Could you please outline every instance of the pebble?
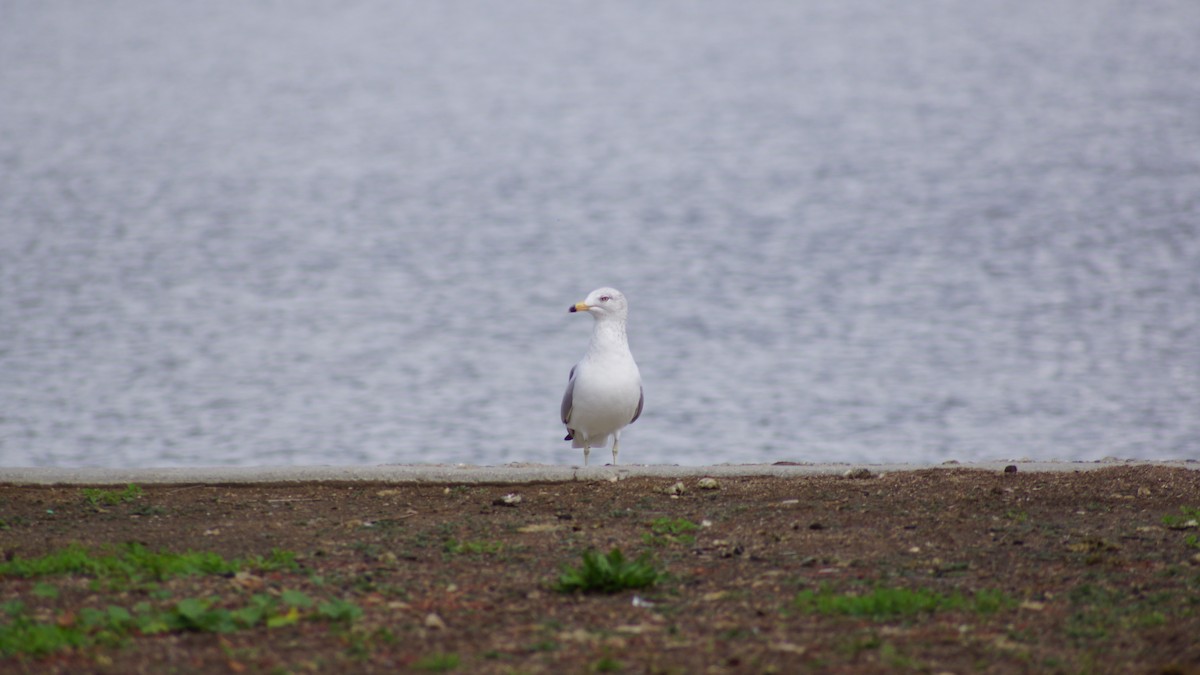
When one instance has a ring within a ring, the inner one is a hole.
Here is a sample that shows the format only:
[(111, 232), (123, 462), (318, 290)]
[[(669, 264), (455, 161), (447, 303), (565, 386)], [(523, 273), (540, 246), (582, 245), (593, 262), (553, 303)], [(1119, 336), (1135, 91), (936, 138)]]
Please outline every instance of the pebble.
[(493, 501), (493, 505), (512, 507), (514, 507), (521, 503), (522, 498), (519, 494), (513, 493), (509, 493)]
[(424, 624), (426, 628), (438, 630), (444, 630), (446, 626), (445, 622), (435, 613), (430, 613), (425, 617)]
[(709, 477), (705, 477), (700, 479), (697, 483), (698, 488), (708, 490), (720, 489), (719, 483), (715, 478)]
[(1017, 473), (1019, 468), (1015, 465), (1007, 465), (1004, 469), (1004, 473)]
[(858, 467), (848, 470), (842, 475), (846, 478), (853, 479), (866, 479), (873, 478), (874, 474), (869, 470), (864, 467)]
[(803, 646), (788, 642), (773, 642), (768, 645), (768, 649), (772, 651), (795, 654), (804, 654), (807, 649)]
[(665, 489), (664, 492), (669, 495), (676, 496), (686, 493), (686, 486), (681, 482), (677, 482)]
[(644, 599), (637, 595), (635, 595), (631, 602), (632, 606), (636, 607), (649, 608), (654, 607), (656, 603)]

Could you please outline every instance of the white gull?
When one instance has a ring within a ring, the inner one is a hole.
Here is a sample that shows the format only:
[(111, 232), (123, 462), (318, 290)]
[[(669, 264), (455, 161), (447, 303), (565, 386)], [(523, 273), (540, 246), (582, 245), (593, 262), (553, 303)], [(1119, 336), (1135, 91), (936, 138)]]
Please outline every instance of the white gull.
[(639, 370), (628, 347), (626, 328), (628, 306), (624, 295), (615, 289), (606, 287), (592, 291), (585, 300), (570, 307), (569, 312), (587, 312), (595, 319), (592, 336), (586, 354), (570, 371), (569, 382), (561, 404), (561, 418), (567, 429), (565, 440), (572, 440), (572, 448), (583, 448), (585, 467), (592, 448), (605, 448), (612, 436), (613, 465), (617, 463), (621, 430), (641, 416), (644, 399)]

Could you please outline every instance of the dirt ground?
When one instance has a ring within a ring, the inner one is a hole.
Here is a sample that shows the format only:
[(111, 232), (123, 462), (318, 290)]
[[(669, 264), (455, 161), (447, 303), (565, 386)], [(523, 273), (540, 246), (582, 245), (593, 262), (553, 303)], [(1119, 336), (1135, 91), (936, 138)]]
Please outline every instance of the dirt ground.
[[(103, 582), (86, 572), (0, 575), (0, 603), (22, 602), (32, 623), (72, 627), (89, 608), (171, 608), (188, 598), (204, 598), (213, 607), (243, 607), (256, 595), (345, 601), (361, 610), (341, 621), (320, 620), (314, 604), (280, 614), (274, 624), (218, 630), (191, 628), (101, 635), (86, 643), (29, 654), (27, 632), (0, 654), (4, 672), (237, 672), (690, 673), (901, 672), (1200, 673), (1200, 545), (1193, 515), (1200, 506), (1200, 471), (1160, 467), (1116, 467), (1070, 474), (934, 469), (864, 477), (726, 478), (705, 489), (699, 480), (639, 479), (518, 485), (318, 484), (144, 486), (118, 499), (72, 487), (0, 486), (0, 551), (7, 562), (37, 559), (78, 543), (98, 556), (135, 541), (151, 551), (216, 553), (228, 560), (261, 560), (277, 550), (293, 553), (293, 566)], [(616, 546), (630, 559), (643, 555), (665, 575), (652, 587), (606, 594), (560, 591), (557, 586), (562, 570), (579, 565), (584, 551), (608, 552)], [(904, 599), (941, 598), (914, 610)], [(882, 599), (866, 611), (853, 609), (862, 598)], [(14, 609), (0, 631), (15, 629)]]

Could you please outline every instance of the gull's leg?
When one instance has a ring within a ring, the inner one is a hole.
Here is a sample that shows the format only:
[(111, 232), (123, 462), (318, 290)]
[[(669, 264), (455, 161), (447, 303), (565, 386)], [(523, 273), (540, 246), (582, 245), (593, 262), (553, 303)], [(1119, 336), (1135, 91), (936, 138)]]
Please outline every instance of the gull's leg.
[(613, 465), (616, 466), (617, 464), (617, 458), (619, 450), (619, 432), (614, 434), (614, 438), (612, 450), (613, 461)]
[(585, 468), (588, 464), (588, 459), (590, 452), (590, 446), (588, 442), (589, 441), (585, 441), (583, 451)]

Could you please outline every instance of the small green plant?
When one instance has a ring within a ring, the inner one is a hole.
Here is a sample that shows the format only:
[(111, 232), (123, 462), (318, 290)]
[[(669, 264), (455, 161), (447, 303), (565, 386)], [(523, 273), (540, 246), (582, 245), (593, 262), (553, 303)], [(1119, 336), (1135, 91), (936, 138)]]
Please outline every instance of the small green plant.
[(860, 594), (839, 593), (827, 588), (816, 590), (804, 590), (797, 594), (794, 603), (802, 612), (829, 615), (844, 615), (866, 617), (875, 620), (886, 620), (946, 610), (963, 610), (989, 614), (1014, 605), (1014, 601), (999, 590), (982, 590), (969, 598), (957, 592), (948, 595), (925, 589), (890, 588), (881, 586)]
[(188, 632), (225, 633), (262, 626), (272, 629), (293, 625), (302, 620), (314, 620), (350, 623), (362, 617), (362, 610), (348, 601), (336, 599), (319, 604), (314, 612), (308, 611), (315, 603), (309, 596), (297, 590), (283, 590), (278, 597), (266, 594), (256, 594), (242, 607), (229, 608), (220, 605), (218, 597), (186, 598), (166, 608), (156, 608), (147, 602), (139, 602), (130, 609), (114, 605), (103, 608), (83, 607), (69, 621), (61, 617), (37, 618), (29, 613), (22, 602), (16, 601), (0, 604), (0, 656), (19, 655), (41, 656), (69, 648), (119, 644), (129, 636)]
[(229, 575), (245, 569), (266, 571), (295, 570), (297, 566), (294, 552), (275, 549), (266, 557), (258, 556), (230, 561), (213, 552), (189, 552), (178, 554), (162, 551), (152, 551), (137, 543), (131, 543), (120, 547), (90, 550), (76, 544), (37, 558), (15, 558), (0, 563), (0, 579), (7, 576), (29, 578), (74, 574), (92, 577), (100, 580), (124, 582), (159, 581), (174, 577), (200, 575)]
[(556, 588), (563, 593), (576, 591), (606, 593), (615, 593), (624, 590), (650, 587), (664, 576), (654, 566), (646, 553), (635, 560), (626, 560), (619, 548), (614, 547), (606, 556), (591, 550), (582, 553), (582, 566), (564, 569), (561, 574)]
[(460, 663), (460, 658), (458, 654), (450, 653), (435, 653), (421, 658), (413, 664), (415, 668), (422, 670), (433, 672), (448, 672), (459, 667)]
[(363, 613), (362, 609), (352, 602), (340, 598), (336, 598), (319, 604), (317, 608), (317, 615), (329, 621), (340, 623), (352, 623), (362, 617)]
[(1161, 522), (1167, 527), (1171, 529), (1186, 529), (1200, 527), (1200, 507), (1180, 507), (1180, 515), (1169, 514), (1162, 517)]
[(134, 501), (141, 498), (143, 494), (142, 488), (135, 484), (130, 483), (124, 490), (107, 490), (96, 488), (83, 488), (83, 495), (90, 505), (97, 506), (102, 504), (113, 506)]
[(643, 535), (643, 541), (648, 545), (659, 546), (673, 544), (691, 545), (695, 543), (695, 536), (690, 533), (700, 529), (698, 525), (686, 519), (681, 518), (673, 519), (665, 517), (660, 517), (650, 522), (651, 532)]
[(1006, 518), (1015, 522), (1020, 523), (1026, 522), (1029, 518), (1028, 513), (1022, 510), (1013, 509), (1005, 512), (1005, 518)]
[(620, 672), (624, 667), (621, 662), (609, 656), (605, 656), (596, 661), (591, 667), (591, 671), (599, 673), (605, 673)]

